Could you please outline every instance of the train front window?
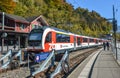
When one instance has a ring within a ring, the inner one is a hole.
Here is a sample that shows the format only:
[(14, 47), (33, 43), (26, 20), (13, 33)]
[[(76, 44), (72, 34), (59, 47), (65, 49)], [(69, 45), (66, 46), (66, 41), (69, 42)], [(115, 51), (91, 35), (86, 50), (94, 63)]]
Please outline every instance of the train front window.
[(30, 46), (40, 46), (41, 44), (43, 32), (42, 30), (34, 29), (36, 30), (32, 30), (29, 35), (29, 39), (28, 44)]
[(32, 33), (31, 35), (30, 33), (29, 40), (37, 40), (41, 41), (42, 39), (42, 33)]
[(29, 36), (29, 40), (36, 40), (41, 41), (42, 40), (43, 30), (41, 29), (35, 29), (31, 31)]

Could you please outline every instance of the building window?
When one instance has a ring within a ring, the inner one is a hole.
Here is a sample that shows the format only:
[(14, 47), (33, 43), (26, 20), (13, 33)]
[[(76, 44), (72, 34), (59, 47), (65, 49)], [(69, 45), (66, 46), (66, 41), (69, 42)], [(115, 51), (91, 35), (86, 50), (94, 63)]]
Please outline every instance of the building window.
[(34, 24), (32, 24), (32, 29), (35, 28)]
[(41, 25), (36, 25), (32, 24), (32, 29), (37, 28)]
[(22, 24), (20, 24), (20, 29), (22, 30), (26, 28), (26, 25)]

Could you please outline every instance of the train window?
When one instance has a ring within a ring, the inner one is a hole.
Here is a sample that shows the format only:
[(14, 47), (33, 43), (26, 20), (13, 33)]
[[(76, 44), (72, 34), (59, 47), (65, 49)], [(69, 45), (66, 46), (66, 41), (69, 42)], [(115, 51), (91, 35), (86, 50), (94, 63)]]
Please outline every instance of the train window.
[(52, 36), (52, 34), (53, 33), (49, 32), (46, 37), (45, 42), (51, 42), (52, 38), (51, 40)]
[(83, 38), (83, 42), (88, 42), (88, 39), (87, 38)]
[(56, 36), (56, 42), (70, 42), (70, 36), (65, 34), (57, 33)]
[(94, 39), (89, 39), (89, 42), (94, 42)]

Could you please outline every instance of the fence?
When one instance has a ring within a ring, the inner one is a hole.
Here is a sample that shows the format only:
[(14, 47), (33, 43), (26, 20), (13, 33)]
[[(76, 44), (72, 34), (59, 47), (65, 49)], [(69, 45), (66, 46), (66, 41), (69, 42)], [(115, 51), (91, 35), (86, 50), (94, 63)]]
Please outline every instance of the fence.
[(113, 40), (111, 43), (111, 47), (114, 57), (115, 55), (116, 60), (120, 61), (120, 42), (116, 42), (116, 48)]
[(2, 69), (7, 68), (8, 64), (12, 61), (12, 50), (9, 50), (7, 54), (1, 58), (0, 57), (1, 67), (0, 68)]
[(22, 50), (19, 50), (13, 57), (13, 53), (12, 50), (9, 50), (7, 53), (0, 58), (0, 62), (1, 66), (0, 64), (0, 69), (4, 69), (9, 67), (9, 65), (13, 60), (15, 56), (17, 58), (18, 56), (20, 64), (22, 64)]

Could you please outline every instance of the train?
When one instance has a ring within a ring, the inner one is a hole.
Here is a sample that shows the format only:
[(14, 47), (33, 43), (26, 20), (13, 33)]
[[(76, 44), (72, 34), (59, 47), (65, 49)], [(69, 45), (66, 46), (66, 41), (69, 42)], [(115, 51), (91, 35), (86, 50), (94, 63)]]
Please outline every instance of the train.
[(66, 31), (65, 31), (61, 29), (56, 28), (52, 27), (44, 26), (42, 27), (32, 29), (30, 33), (29, 32), (28, 40), (28, 44), (27, 51), (28, 53), (32, 53), (33, 54), (36, 61), (39, 62), (46, 59), (49, 54), (50, 54), (52, 50), (54, 50), (58, 53), (60, 53), (64, 51), (62, 50), (67, 50), (71, 51), (80, 49), (85, 48), (93, 47), (102, 45), (103, 43), (104, 42), (108, 40), (97, 38), (86, 36), (76, 34)]

